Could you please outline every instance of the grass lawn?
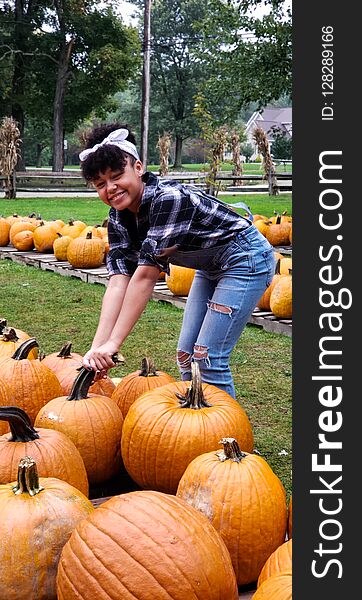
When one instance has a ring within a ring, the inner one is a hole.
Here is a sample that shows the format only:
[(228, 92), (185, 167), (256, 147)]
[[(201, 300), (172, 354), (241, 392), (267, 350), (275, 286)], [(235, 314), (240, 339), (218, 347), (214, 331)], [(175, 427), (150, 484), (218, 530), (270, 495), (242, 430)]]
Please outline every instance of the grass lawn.
[[(88, 350), (96, 328), (104, 289), (102, 285), (85, 283), (77, 279), (63, 276), (28, 266), (23, 266), (6, 259), (0, 261), (0, 318), (6, 318), (9, 324), (24, 330), (37, 339), (41, 350), (47, 354), (59, 350), (63, 343), (69, 340), (73, 342), (73, 350), (83, 354)], [(291, 338), (283, 335), (268, 333), (256, 327), (248, 324), (232, 355), (231, 366), (235, 382), (238, 400), (248, 415), (255, 435), (255, 448), (268, 462), (285, 486), (288, 497), (291, 493), (292, 443), (291, 425), (292, 415)], [(114, 368), (111, 372), (111, 376), (123, 376), (139, 368), (142, 358), (146, 355), (153, 358), (157, 368), (168, 372), (179, 379), (175, 356), (178, 336), (181, 326), (183, 310), (166, 303), (151, 301), (121, 350), (126, 360), (124, 365)], [(57, 208), (57, 216), (62, 216), (61, 206)]]
[[(8, 216), (14, 213), (24, 216), (34, 212), (49, 220), (59, 218), (67, 222), (71, 218), (82, 220), (88, 224), (101, 224), (108, 214), (108, 207), (99, 200), (97, 196), (90, 197), (48, 197), (18, 198), (14, 200), (0, 199), (0, 215)], [(253, 213), (263, 214), (268, 217), (273, 215), (274, 210), (281, 212), (287, 210), (290, 216), (292, 213), (292, 193), (284, 193), (276, 196), (270, 196), (266, 194), (223, 194), (219, 195), (219, 199), (227, 203), (234, 204), (241, 201), (247, 204), (251, 209)], [(244, 214), (244, 209), (236, 209), (240, 214)]]

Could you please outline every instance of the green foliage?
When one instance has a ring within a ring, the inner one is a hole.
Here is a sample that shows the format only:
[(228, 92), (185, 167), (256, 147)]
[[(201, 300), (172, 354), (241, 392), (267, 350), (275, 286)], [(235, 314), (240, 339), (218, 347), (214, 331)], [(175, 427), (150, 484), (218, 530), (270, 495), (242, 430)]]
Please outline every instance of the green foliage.
[(274, 159), (292, 160), (292, 139), (288, 136), (286, 132), (274, 126), (272, 129), (273, 139), (271, 151)]
[(209, 0), (207, 14), (203, 22), (199, 23), (199, 30), (203, 37), (199, 52), (201, 60), (207, 56), (211, 73), (201, 91), (206, 100), (208, 109), (213, 117), (215, 124), (233, 122), (240, 110), (254, 101), (258, 107), (265, 106), (272, 100), (291, 93), (292, 47), (291, 11), (283, 9), (284, 0), (264, 0), (263, 4), (270, 11), (260, 18), (253, 16), (252, 9), (261, 3), (256, 0), (245, 0), (237, 2), (217, 0)]

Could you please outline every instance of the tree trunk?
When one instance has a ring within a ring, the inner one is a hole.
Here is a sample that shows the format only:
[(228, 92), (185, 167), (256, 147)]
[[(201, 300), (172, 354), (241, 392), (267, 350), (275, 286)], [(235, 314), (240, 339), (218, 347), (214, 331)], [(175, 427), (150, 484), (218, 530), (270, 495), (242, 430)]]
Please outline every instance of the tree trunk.
[(39, 169), (41, 166), (41, 154), (44, 146), (42, 144), (38, 143), (37, 142), (36, 149), (36, 165)]
[(26, 58), (25, 53), (27, 49), (28, 33), (26, 30), (26, 12), (22, 0), (16, 0), (15, 5), (15, 12), (14, 45), (16, 52), (14, 55), (14, 66), (12, 82), (12, 94), (13, 98), (19, 98), (19, 101), (14, 101), (11, 108), (11, 115), (15, 120), (20, 131), (19, 158), (16, 167), (16, 171), (25, 171), (25, 161), (23, 155), (24, 123), (25, 121), (24, 112), (21, 101), (24, 95), (24, 81), (26, 69)]
[(176, 134), (175, 149), (175, 156), (173, 168), (181, 168), (182, 166), (182, 150), (183, 140), (181, 136), (177, 135)]
[(52, 150), (53, 154), (52, 161), (52, 172), (59, 172), (63, 171), (64, 165), (64, 100), (67, 82), (70, 74), (69, 69), (69, 64), (72, 51), (75, 41), (73, 38), (67, 43), (64, 37), (63, 43), (63, 47), (61, 52), (59, 61), (54, 101), (53, 122), (53, 139)]

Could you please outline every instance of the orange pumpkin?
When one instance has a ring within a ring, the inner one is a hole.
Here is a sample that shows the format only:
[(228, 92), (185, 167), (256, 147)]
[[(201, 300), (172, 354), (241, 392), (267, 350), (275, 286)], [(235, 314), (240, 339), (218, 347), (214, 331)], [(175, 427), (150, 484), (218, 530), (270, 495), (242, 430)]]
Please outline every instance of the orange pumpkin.
[(291, 225), (289, 222), (281, 222), (281, 217), (282, 216), (278, 215), (275, 222), (271, 223), (267, 230), (265, 235), (271, 245), (275, 246), (284, 245), (289, 245), (289, 233)]
[(262, 457), (241, 451), (236, 440), (232, 438), (223, 438), (221, 442), (223, 446), (223, 451), (213, 451), (199, 455), (189, 464), (180, 480), (177, 490), (177, 495), (207, 516), (223, 539), (230, 553), (238, 584), (245, 585), (253, 582), (257, 579), (266, 560), (284, 541), (287, 513), (285, 490), (280, 480)]
[(290, 275), (286, 275), (281, 277), (277, 282), (272, 291), (270, 297), (270, 308), (273, 313), (277, 318), (290, 319), (292, 318), (292, 276), (290, 271)]
[(77, 353), (71, 352), (72, 342), (66, 342), (62, 347), (59, 352), (50, 353), (43, 358), (42, 362), (48, 367), (56, 374), (66, 366), (71, 365), (75, 365), (77, 368), (81, 365), (83, 357), (81, 354)]
[(265, 580), (252, 596), (251, 600), (292, 600), (292, 571), (290, 570), (272, 576)]
[(206, 518), (179, 498), (154, 491), (137, 491), (112, 497), (102, 504), (78, 526), (64, 547), (58, 568), (57, 583), (58, 600), (66, 600), (124, 598), (143, 600), (179, 599), (238, 600), (238, 590), (229, 554), (220, 536)]
[(58, 237), (54, 240), (53, 245), (53, 250), (55, 258), (60, 261), (67, 261), (67, 253), (68, 247), (72, 239), (70, 236), (63, 235), (58, 232), (57, 235)]
[(280, 274), (283, 275), (289, 275), (289, 272), (292, 268), (292, 258), (290, 257), (283, 257), (280, 262)]
[(55, 223), (46, 223), (46, 224), (42, 221), (34, 230), (33, 234), (34, 244), (35, 249), (39, 252), (53, 252), (53, 242), (58, 238), (57, 233), (61, 231), (61, 227)]
[(80, 233), (78, 237), (87, 237), (88, 233), (92, 233), (92, 238), (97, 238), (95, 237), (103, 238), (102, 229), (100, 226), (86, 226)]
[(9, 235), (10, 229), (10, 224), (5, 218), (1, 217), (0, 218), (0, 246), (7, 246), (9, 243), (10, 239)]
[(130, 407), (136, 399), (144, 393), (153, 389), (175, 381), (173, 377), (162, 371), (157, 371), (154, 367), (152, 361), (146, 357), (142, 359), (141, 369), (124, 376), (111, 395), (111, 399), (115, 400), (125, 418)]
[(257, 588), (267, 579), (272, 576), (292, 569), (292, 539), (286, 541), (276, 548), (276, 550), (269, 556), (264, 565), (261, 571), (257, 581)]
[[(0, 359), (6, 357), (12, 356), (15, 351), (22, 343), (24, 341), (31, 337), (25, 332), (17, 328), (7, 327), (7, 322), (4, 318), (0, 322)], [(39, 348), (35, 347), (29, 352), (28, 357), (30, 359), (34, 359), (38, 357), (38, 349)]]
[(27, 413), (18, 407), (10, 406), (0, 406), (0, 420), (9, 423), (11, 433), (0, 436), (0, 485), (16, 479), (17, 467), (20, 459), (28, 454), (36, 460), (39, 476), (44, 477), (55, 477), (64, 481), (75, 487), (87, 497), (89, 491), (88, 480), (83, 460), (73, 442), (66, 436), (60, 432), (49, 429), (34, 429)]
[(10, 242), (10, 243), (14, 245), (14, 237), (19, 233), (25, 231), (34, 231), (37, 225), (34, 223), (30, 222), (27, 220), (17, 220), (11, 225), (9, 234)]
[(77, 237), (70, 242), (67, 252), (67, 258), (70, 264), (75, 268), (97, 268), (103, 263), (105, 252), (105, 242), (99, 237), (93, 237), (91, 231), (87, 233), (86, 237)]
[(178, 484), (188, 464), (198, 455), (216, 449), (220, 439), (226, 430), (239, 439), (242, 448), (249, 452), (253, 451), (253, 433), (248, 417), (239, 403), (228, 394), (215, 386), (202, 383), (198, 363), (192, 362), (192, 382), (173, 382), (145, 393), (132, 404), (124, 420), (121, 449), (125, 467), (132, 478), (141, 488), (154, 490), (175, 494)]
[[(56, 374), (61, 385), (63, 395), (68, 395), (73, 387), (74, 381), (82, 367), (82, 363), (81, 359), (78, 363), (74, 362), (70, 363), (66, 362), (58, 367)], [(116, 388), (115, 384), (107, 374), (106, 376), (91, 384), (89, 391), (99, 395), (111, 397)]]
[(166, 274), (165, 279), (166, 284), (168, 288), (174, 295), (183, 296), (188, 296), (194, 277), (195, 273), (195, 269), (169, 264), (169, 274)]
[(80, 235), (80, 234), (86, 226), (87, 225), (83, 222), (79, 220), (75, 220), (71, 219), (68, 223), (64, 225), (60, 231), (61, 235), (64, 236), (68, 236), (74, 239)]
[(65, 482), (55, 478), (39, 478), (34, 459), (25, 456), (19, 463), (17, 481), (0, 486), (0, 538), (4, 543), (0, 543), (0, 567), (1, 597), (10, 600), (56, 600), (56, 574), (61, 551), (76, 526), (94, 511), (93, 505), (79, 490)]
[(3, 380), (7, 383), (11, 393), (11, 404), (15, 405), (26, 410), (33, 424), (38, 411), (50, 400), (61, 394), (61, 386), (55, 374), (38, 359), (28, 359), (28, 352), (38, 345), (35, 338), (30, 338), (22, 343), (15, 351), (12, 357), (8, 357), (0, 359), (0, 370)]
[(53, 429), (60, 431), (69, 436), (79, 451), (83, 459), (90, 484), (94, 484), (106, 481), (114, 476), (120, 471), (121, 463), (120, 445), (122, 432), (123, 420), (122, 414), (115, 402), (106, 396), (94, 394), (87, 394), (94, 377), (94, 372), (82, 367), (74, 382), (72, 390), (69, 396), (60, 396), (53, 399), (40, 409), (35, 421), (35, 426)]
[(14, 235), (12, 242), (15, 248), (20, 251), (29, 251), (34, 248), (33, 231), (31, 230), (22, 230)]

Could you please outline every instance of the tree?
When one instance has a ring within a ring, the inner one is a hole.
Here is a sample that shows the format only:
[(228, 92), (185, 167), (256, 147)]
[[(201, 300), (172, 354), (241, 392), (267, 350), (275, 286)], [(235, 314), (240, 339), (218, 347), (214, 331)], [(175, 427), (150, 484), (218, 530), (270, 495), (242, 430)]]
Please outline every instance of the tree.
[[(201, 59), (208, 57), (211, 73), (201, 91), (205, 99), (207, 108), (217, 124), (229, 123), (236, 118), (241, 109), (247, 107), (251, 102), (255, 102), (258, 108), (265, 106), (272, 100), (276, 100), (285, 94), (290, 95), (292, 86), (292, 35), (291, 12), (285, 5), (285, 0), (230, 0), (226, 3), (222, 0), (210, 0), (208, 4), (213, 10), (208, 10), (204, 19), (199, 25), (199, 31), (204, 33), (199, 53)], [(265, 14), (261, 17), (253, 17), (253, 8), (264, 4)]]
[[(110, 107), (109, 100), (117, 90), (124, 89), (128, 80), (140, 66), (139, 43), (137, 33), (133, 28), (125, 27), (115, 13), (109, 1), (100, 6), (95, 0), (8, 0), (6, 16), (13, 30), (6, 52), (12, 57), (13, 81), (6, 98), (12, 109), (12, 114), (19, 114), (20, 129), (24, 129), (25, 117), (42, 117), (45, 123), (53, 126), (53, 170), (63, 170), (63, 143), (65, 130), (72, 131), (79, 122), (95, 111)], [(25, 38), (21, 42), (17, 30), (25, 27), (24, 22), (27, 26)], [(6, 17), (4, 11), (0, 16)]]
[(276, 126), (273, 126), (271, 129), (273, 138), (272, 145), (272, 153), (274, 158), (278, 159), (291, 160), (292, 158), (292, 140), (287, 134), (287, 133)]

